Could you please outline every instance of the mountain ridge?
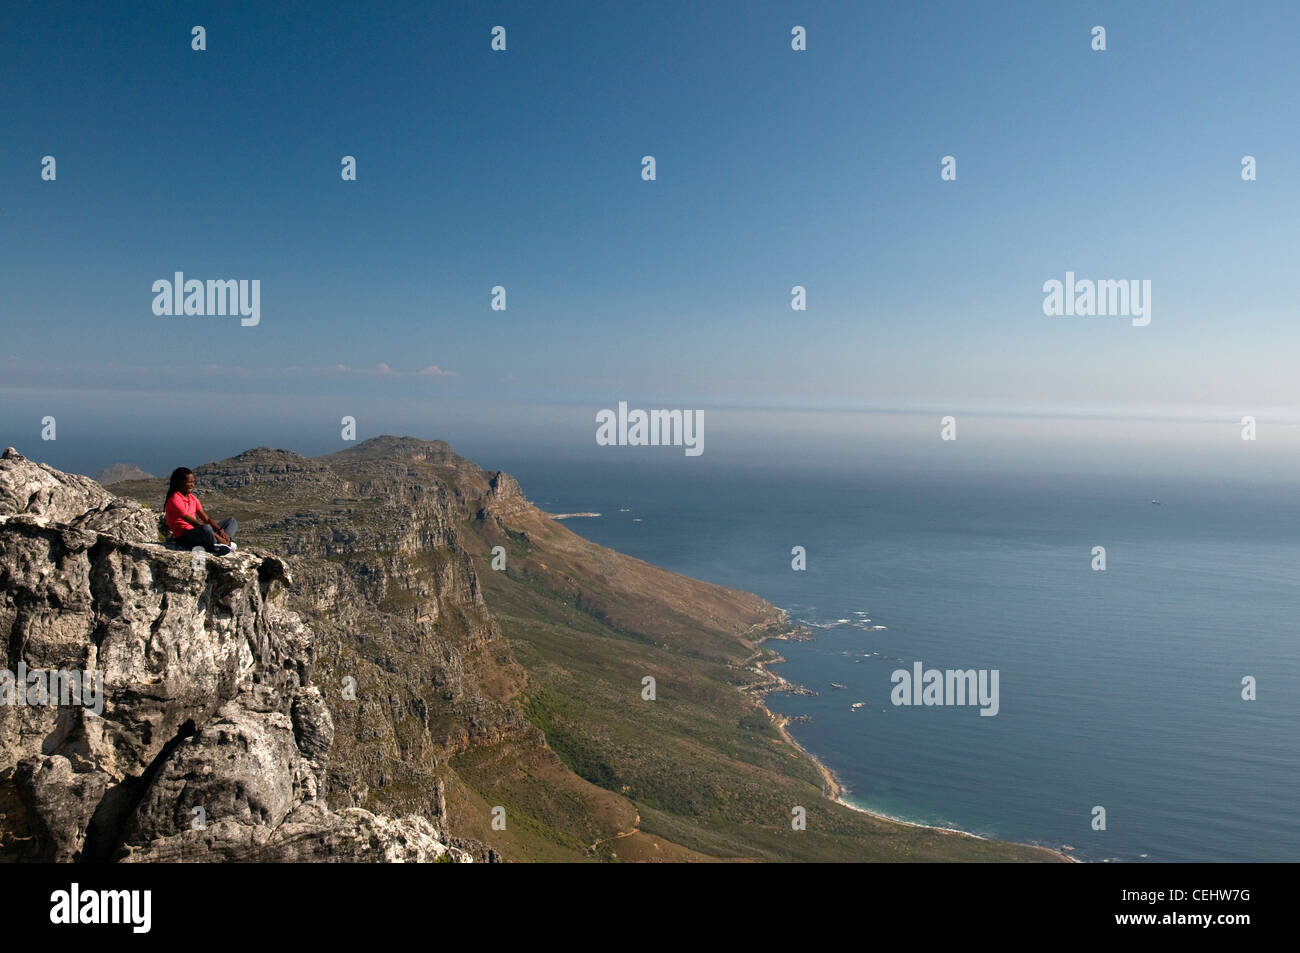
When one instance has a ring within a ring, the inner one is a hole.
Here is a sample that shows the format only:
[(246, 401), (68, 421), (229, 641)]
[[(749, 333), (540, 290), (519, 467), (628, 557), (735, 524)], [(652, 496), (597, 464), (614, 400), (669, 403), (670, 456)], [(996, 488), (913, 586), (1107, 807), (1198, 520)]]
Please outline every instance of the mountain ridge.
[[(779, 611), (755, 595), (686, 578), (589, 542), (534, 506), (510, 474), (485, 470), (454, 453), (446, 442), (384, 435), (318, 458), (263, 446), (195, 468), (197, 492), (213, 517), (238, 516), (241, 544), (280, 554), (297, 580), (282, 598), (314, 631), (316, 681), (336, 729), (324, 785), (341, 805), (378, 814), (426, 817), (450, 843), (480, 844), (495, 857), (512, 860), (1061, 860), (1049, 850), (946, 835), (861, 814), (824, 798), (825, 783), (814, 761), (785, 738), (760, 698), (783, 684), (761, 667), (776, 656), (760, 642), (789, 630)], [(162, 480), (121, 483), (114, 490), (154, 507), (161, 505)], [(792, 831), (789, 812), (796, 804), (808, 808), (808, 831)], [(645, 676), (656, 679), (656, 701), (641, 696)], [(493, 569), (495, 547), (506, 551), (505, 569)], [(504, 810), (505, 830), (493, 825)]]

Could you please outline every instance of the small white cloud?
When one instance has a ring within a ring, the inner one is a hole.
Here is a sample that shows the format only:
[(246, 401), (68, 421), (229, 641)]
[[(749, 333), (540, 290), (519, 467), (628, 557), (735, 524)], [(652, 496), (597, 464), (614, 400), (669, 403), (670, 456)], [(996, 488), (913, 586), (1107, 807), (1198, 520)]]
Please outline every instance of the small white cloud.
[(392, 369), (388, 364), (381, 362), (377, 368), (380, 374), (392, 374)]
[(422, 375), (443, 376), (457, 376), (455, 371), (446, 371), (435, 365), (432, 364), (417, 372)]

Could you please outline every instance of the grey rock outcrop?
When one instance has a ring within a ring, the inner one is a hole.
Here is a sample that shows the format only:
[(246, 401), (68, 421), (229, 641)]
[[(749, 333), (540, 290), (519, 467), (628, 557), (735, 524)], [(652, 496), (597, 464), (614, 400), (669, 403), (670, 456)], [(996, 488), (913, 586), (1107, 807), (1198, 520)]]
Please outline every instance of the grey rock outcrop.
[(531, 507), (516, 479), (503, 471), (497, 471), (490, 476), (489, 489), (483, 506), (476, 515), (478, 519), (497, 518), (507, 518), (526, 512)]
[[(427, 819), (415, 815), (395, 819), (354, 808), (332, 812), (324, 799), (334, 722), (319, 690), (311, 682), (315, 652), (314, 635), (278, 598), (291, 581), (288, 565), (277, 556), (244, 547), (222, 558), (166, 549), (157, 542), (155, 513), (135, 502), (115, 498), (92, 480), (29, 461), (9, 447), (0, 458), (0, 702), (0, 807), (0, 858), (21, 860), (234, 861), (395, 861), (470, 860), (472, 850), (451, 846)], [(29, 672), (102, 672), (102, 690), (92, 705), (88, 691), (76, 702), (52, 705), (13, 679), (22, 667)], [(2, 698), (4, 673), (11, 673), (9, 695)]]

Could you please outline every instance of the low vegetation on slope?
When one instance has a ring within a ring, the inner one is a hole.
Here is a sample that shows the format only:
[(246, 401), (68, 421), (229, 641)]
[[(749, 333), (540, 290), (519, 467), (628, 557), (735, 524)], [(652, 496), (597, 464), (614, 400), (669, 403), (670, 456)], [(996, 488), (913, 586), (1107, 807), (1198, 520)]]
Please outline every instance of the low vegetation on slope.
[[(289, 600), (318, 633), (318, 678), (337, 724), (330, 797), (344, 793), (359, 807), (392, 813), (414, 809), (436, 818), (454, 835), (481, 840), (506, 859), (735, 860), (1057, 860), (1052, 852), (892, 823), (850, 810), (826, 798), (818, 767), (784, 738), (759, 700), (773, 680), (755, 666), (763, 637), (784, 631), (777, 610), (756, 596), (676, 575), (587, 541), (532, 506), (511, 476), (483, 471), (438, 442), (382, 437), (313, 461), (282, 451), (258, 450), (198, 469), (198, 490), (209, 512), (239, 517), (242, 537), (289, 555), (300, 584)], [(114, 487), (157, 505), (161, 483), (141, 481)], [(791, 808), (807, 809), (807, 830), (791, 830)], [(358, 682), (358, 699), (346, 699), (339, 685), (351, 674)], [(506, 549), (506, 570), (490, 568), (495, 545)], [(506, 808), (506, 830), (492, 828), (492, 808)], [(645, 677), (655, 679), (656, 700), (642, 698)]]

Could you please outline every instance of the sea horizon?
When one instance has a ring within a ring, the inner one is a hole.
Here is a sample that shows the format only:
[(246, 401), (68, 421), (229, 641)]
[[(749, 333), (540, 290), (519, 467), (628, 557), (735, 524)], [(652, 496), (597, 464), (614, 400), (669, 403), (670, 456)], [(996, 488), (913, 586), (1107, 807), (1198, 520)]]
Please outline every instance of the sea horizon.
[[(764, 469), (725, 455), (690, 461), (641, 458), (647, 465), (593, 466), (574, 447), (563, 453), (504, 447), (472, 462), (515, 475), (528, 499), (592, 541), (684, 575), (755, 593), (786, 613), (791, 624), (816, 633), (810, 641), (768, 641), (784, 660), (767, 668), (817, 696), (769, 694), (767, 709), (787, 719), (790, 737), (843, 786), (843, 803), (890, 820), (1052, 848), (1081, 861), (1235, 861), (1300, 859), (1300, 827), (1284, 799), (1251, 793), (1256, 784), (1284, 791), (1300, 782), (1300, 760), (1285, 728), (1300, 719), (1300, 665), (1286, 655), (1287, 611), (1298, 593), (1285, 568), (1300, 561), (1300, 508), (1283, 483), (1149, 468), (1140, 459), (1104, 475), (1038, 468), (1015, 473), (959, 461), (946, 471), (914, 453), (902, 453), (883, 466), (841, 457), (827, 470), (780, 458)], [(988, 719), (969, 709), (893, 706), (889, 674), (918, 663), (925, 667), (1000, 670), (1002, 711)], [(1216, 733), (1228, 753), (1218, 769), (1198, 742), (1197, 731)], [(1242, 677), (1254, 677), (1269, 697), (1263, 711), (1239, 697)], [(1223, 606), (1241, 606), (1235, 657), (1220, 644), (1234, 631)], [(1105, 831), (1093, 830), (1091, 809), (1101, 804), (1109, 813)], [(1178, 834), (1181, 818), (1200, 817), (1204, 826)], [(1107, 566), (1094, 570), (1096, 545), (1106, 547)], [(793, 569), (792, 548), (805, 549), (805, 568)], [(1208, 786), (1204, 797), (1185, 797), (1200, 782)]]

